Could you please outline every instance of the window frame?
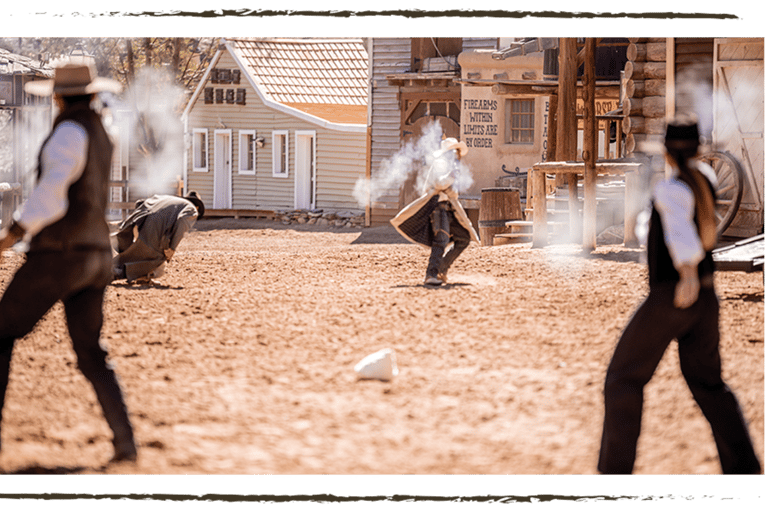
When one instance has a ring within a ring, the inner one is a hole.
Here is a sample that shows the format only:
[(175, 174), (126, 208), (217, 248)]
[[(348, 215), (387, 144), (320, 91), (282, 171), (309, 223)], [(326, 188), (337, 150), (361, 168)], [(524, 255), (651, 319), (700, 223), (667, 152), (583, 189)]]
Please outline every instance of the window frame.
[[(238, 175), (256, 175), (256, 130), (252, 129), (247, 129), (245, 130), (239, 130), (238, 135), (239, 144), (238, 145)], [(252, 169), (244, 168), (244, 163), (250, 163)], [(248, 148), (247, 137), (251, 136), (250, 148)], [(249, 156), (251, 157), (249, 162), (247, 162)]]
[[(289, 178), (289, 130), (273, 130), (271, 135), (272, 143), (272, 177)], [(284, 138), (285, 144), (285, 151), (281, 156), (280, 152), (280, 146), (278, 141), (280, 137)], [(284, 172), (280, 172), (278, 164), (279, 160), (284, 163)]]
[[(536, 142), (536, 98), (507, 98), (505, 104), (505, 144), (520, 146), (533, 146)], [(516, 117), (522, 118), (525, 116), (529, 117), (531, 122), (529, 127), (513, 127), (513, 119)], [(515, 102), (528, 102), (532, 107), (530, 111), (526, 112), (513, 112)], [(529, 133), (531, 139), (521, 140), (513, 140), (513, 133), (518, 133), (521, 135)]]
[[(209, 152), (208, 129), (204, 128), (194, 128), (192, 131), (192, 172), (209, 172)], [(198, 143), (198, 135), (203, 134), (203, 145), (202, 149), (204, 150), (204, 166), (197, 166), (198, 160), (198, 153), (201, 149)]]

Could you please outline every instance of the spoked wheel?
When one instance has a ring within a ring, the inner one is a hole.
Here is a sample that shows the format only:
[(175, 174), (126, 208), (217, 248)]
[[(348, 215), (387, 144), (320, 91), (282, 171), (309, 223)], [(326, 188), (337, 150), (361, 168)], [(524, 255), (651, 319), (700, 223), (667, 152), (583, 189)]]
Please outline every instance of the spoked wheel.
[(715, 210), (718, 236), (722, 235), (736, 216), (741, 202), (744, 186), (744, 171), (739, 161), (728, 152), (710, 152), (699, 158), (714, 169), (718, 181), (715, 194), (716, 198)]

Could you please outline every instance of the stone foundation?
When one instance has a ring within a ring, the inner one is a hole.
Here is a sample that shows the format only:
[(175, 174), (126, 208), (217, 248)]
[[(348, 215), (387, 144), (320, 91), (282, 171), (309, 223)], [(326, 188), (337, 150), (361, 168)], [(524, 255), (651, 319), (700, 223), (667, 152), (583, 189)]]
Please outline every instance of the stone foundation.
[(325, 212), (322, 210), (291, 210), (287, 211), (275, 211), (275, 221), (280, 222), (285, 225), (296, 224), (303, 225), (301, 224), (324, 226), (342, 228), (359, 228), (364, 227), (365, 221), (365, 214), (346, 211), (338, 212)]

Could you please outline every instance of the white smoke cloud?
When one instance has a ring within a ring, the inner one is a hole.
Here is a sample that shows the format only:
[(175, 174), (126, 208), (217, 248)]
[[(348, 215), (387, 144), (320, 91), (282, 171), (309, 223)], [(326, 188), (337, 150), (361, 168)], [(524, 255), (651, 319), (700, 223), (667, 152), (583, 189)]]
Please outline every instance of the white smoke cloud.
[[(427, 173), (434, 159), (433, 153), (439, 149), (443, 135), (441, 126), (435, 122), (431, 122), (425, 128), (420, 138), (405, 144), (391, 157), (383, 160), (377, 172), (369, 179), (362, 178), (357, 181), (353, 194), (361, 208), (368, 204), (369, 198), (372, 204), (388, 194), (397, 195), (402, 187), (410, 179), (415, 178), (415, 188), (420, 192), (423, 188)], [(459, 161), (460, 170), (456, 177), (454, 188), (460, 192), (468, 189), (474, 183), (470, 170), (463, 162)]]
[(111, 96), (104, 99), (114, 116), (118, 130), (128, 132), (121, 133), (119, 138), (120, 144), (128, 144), (127, 148), (117, 149), (128, 155), (130, 163), (129, 185), (133, 194), (144, 197), (157, 193), (170, 193), (169, 188), (183, 172), (184, 142), (183, 126), (180, 118), (179, 109), (185, 98), (183, 88), (174, 82), (171, 73), (164, 70), (149, 68), (142, 68), (119, 99)]

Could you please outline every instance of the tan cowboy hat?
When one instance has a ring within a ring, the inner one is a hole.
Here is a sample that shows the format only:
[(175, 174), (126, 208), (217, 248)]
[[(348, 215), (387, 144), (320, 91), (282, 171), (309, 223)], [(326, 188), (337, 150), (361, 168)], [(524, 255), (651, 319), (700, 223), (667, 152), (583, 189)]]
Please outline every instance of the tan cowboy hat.
[(456, 150), (461, 158), (468, 153), (468, 147), (464, 141), (459, 141), (455, 138), (450, 137), (442, 140), (441, 143), (441, 148), (434, 153), (435, 158), (442, 156), (445, 153), (451, 150)]
[(81, 95), (105, 92), (119, 93), (122, 89), (122, 85), (114, 80), (96, 76), (96, 71), (94, 65), (74, 63), (70, 62), (55, 68), (54, 79), (34, 81), (25, 84), (25, 91), (29, 94), (40, 96), (49, 96), (53, 94), (59, 94), (65, 96)]

